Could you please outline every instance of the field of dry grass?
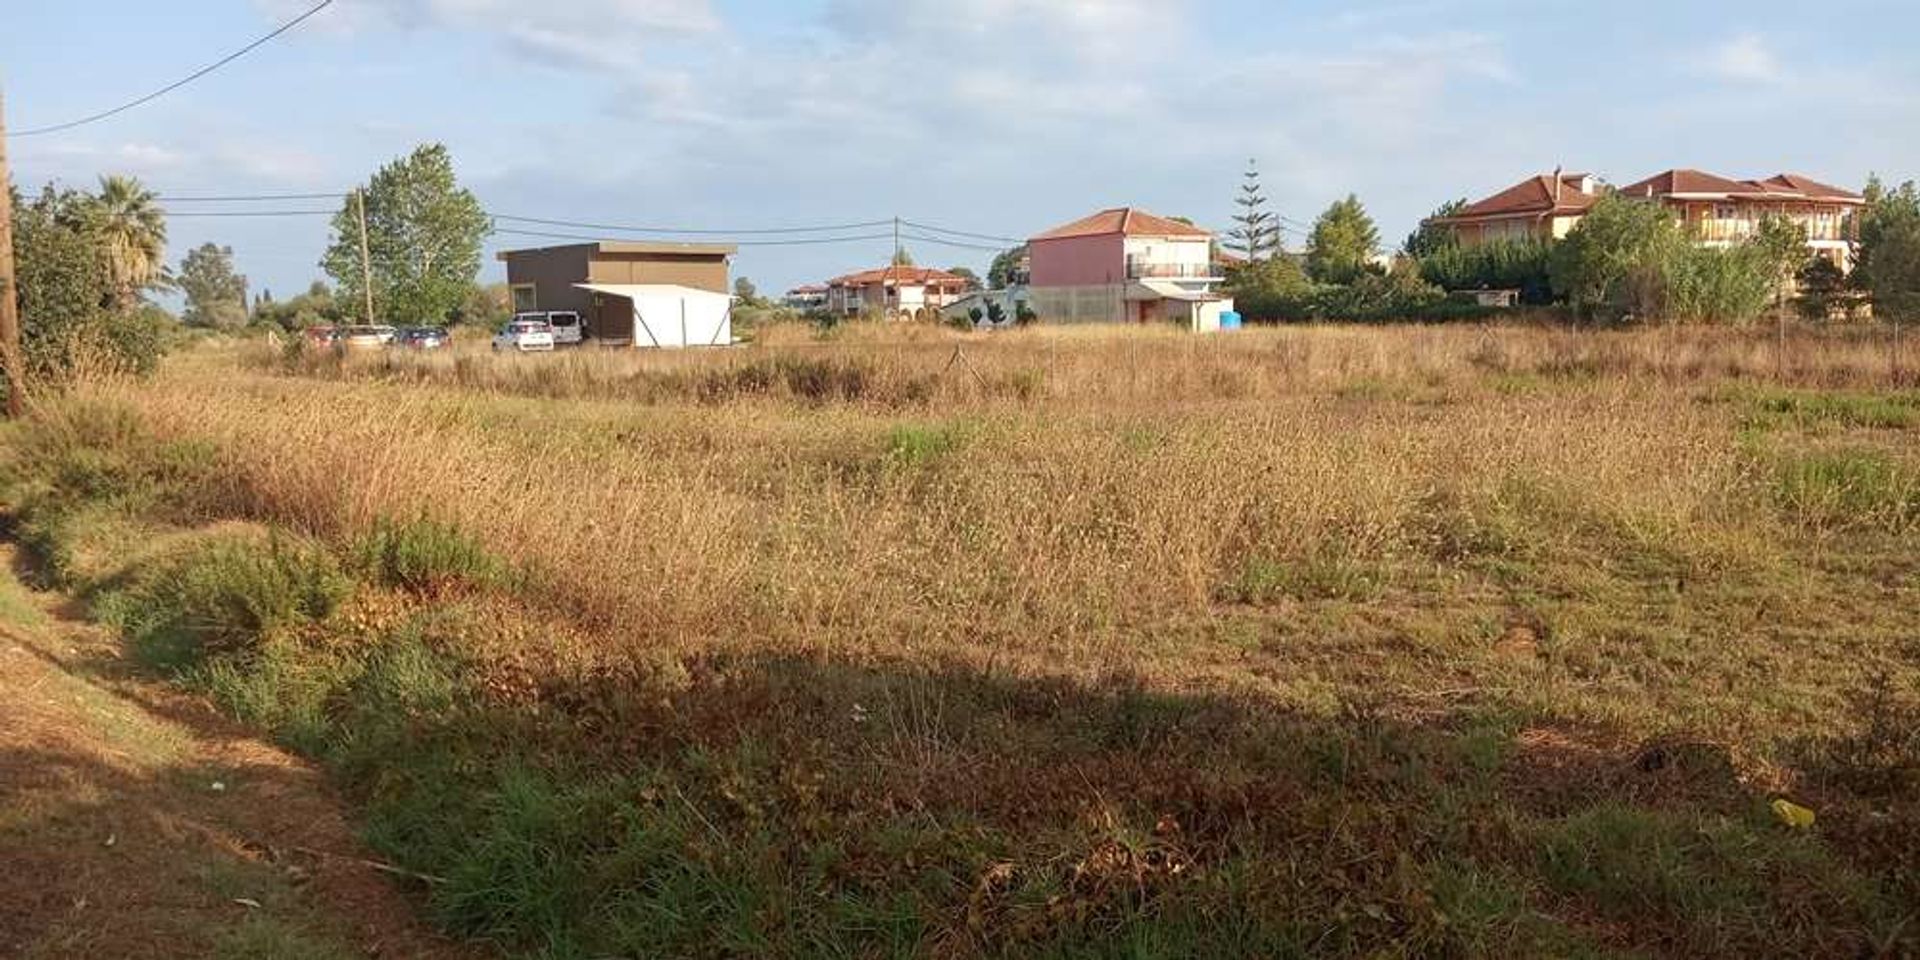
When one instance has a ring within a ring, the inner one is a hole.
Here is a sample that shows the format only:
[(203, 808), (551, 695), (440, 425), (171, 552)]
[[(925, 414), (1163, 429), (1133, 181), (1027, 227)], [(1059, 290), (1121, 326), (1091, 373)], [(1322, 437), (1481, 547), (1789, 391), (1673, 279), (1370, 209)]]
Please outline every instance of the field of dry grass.
[[(990, 336), (854, 326), (827, 337), (776, 329), (746, 349), (667, 354), (451, 355), (295, 359), (221, 347), (177, 358), (153, 381), (89, 386), (8, 435), (10, 495), (27, 542), (147, 651), (235, 710), (333, 765), (363, 800), (376, 845), (419, 870), (449, 876), (432, 901), (450, 927), (544, 957), (620, 954), (1369, 955), (1897, 955), (1916, 948), (1920, 826), (1910, 725), (1920, 691), (1920, 396), (1882, 333), (1799, 331), (1783, 357), (1769, 332), (1435, 327), (1264, 330), (1208, 339), (1126, 330), (1037, 330)], [(1815, 831), (1790, 830), (1765, 805), (1785, 795), (1821, 811)], [(278, 607), (245, 599), (263, 583), (289, 598)]]

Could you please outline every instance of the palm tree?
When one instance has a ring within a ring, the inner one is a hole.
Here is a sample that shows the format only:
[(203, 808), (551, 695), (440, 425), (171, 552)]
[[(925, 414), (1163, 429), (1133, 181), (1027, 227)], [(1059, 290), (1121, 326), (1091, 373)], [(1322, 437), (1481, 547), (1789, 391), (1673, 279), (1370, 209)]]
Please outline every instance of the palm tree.
[(141, 292), (164, 281), (166, 232), (164, 214), (157, 205), (157, 197), (135, 178), (114, 175), (101, 177), (99, 195), (95, 198), (94, 211), (103, 241), (117, 309), (129, 310), (137, 303)]

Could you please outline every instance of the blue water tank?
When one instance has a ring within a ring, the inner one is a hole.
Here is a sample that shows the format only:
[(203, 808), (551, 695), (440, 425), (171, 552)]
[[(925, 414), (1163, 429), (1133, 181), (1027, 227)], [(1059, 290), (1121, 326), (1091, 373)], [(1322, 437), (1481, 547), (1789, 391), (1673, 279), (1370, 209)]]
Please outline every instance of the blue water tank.
[(1223, 311), (1220, 316), (1220, 330), (1239, 330), (1242, 325), (1242, 315), (1235, 311)]

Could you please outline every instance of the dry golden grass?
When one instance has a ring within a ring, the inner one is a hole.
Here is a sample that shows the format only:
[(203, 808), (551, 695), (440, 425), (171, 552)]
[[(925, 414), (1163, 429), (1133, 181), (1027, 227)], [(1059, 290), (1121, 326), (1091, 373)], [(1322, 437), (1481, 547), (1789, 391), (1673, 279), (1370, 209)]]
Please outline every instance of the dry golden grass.
[[(1769, 947), (1901, 950), (1919, 810), (1854, 782), (1898, 783), (1913, 764), (1863, 691), (1915, 698), (1911, 613), (1920, 603), (1920, 399), (1871, 333), (1796, 331), (1783, 367), (1768, 332), (1427, 327), (1260, 330), (1209, 339), (1123, 329), (1035, 330), (988, 337), (857, 325), (824, 339), (786, 328), (732, 351), (274, 358), (214, 349), (179, 357), (154, 381), (96, 385), (49, 409), (8, 448), (31, 498), (26, 533), (88, 564), (133, 635), (200, 630), (236, 596), (291, 622), (305, 582), (338, 585), (347, 608), (212, 660), (210, 692), (325, 758), (374, 799), (369, 816), (401, 863), (454, 877), (435, 899), (456, 928), (580, 955), (1088, 954), (1120, 929), (1143, 955), (1746, 955)], [(338, 567), (389, 521), (418, 519), (411, 550), (467, 573), (491, 568), (458, 540), (469, 536), (521, 574), (436, 593)], [(140, 557), (147, 530), (241, 520), (295, 533), (291, 545), (190, 553), (172, 580), (119, 572), (101, 556)], [(1827, 835), (1782, 838), (1757, 799), (1786, 792), (1820, 807)], [(191, 613), (143, 622), (146, 607)]]
[[(1775, 508), (1772, 481), (1736, 439), (1741, 403), (1720, 402), (1729, 385), (1776, 372), (1766, 335), (1692, 329), (1597, 333), (1541, 328), (1290, 329), (1205, 339), (1150, 331), (1078, 329), (968, 338), (932, 328), (851, 328), (825, 340), (777, 329), (749, 350), (630, 354), (383, 356), (307, 363), (305, 376), (235, 371), (224, 357), (193, 359), (126, 395), (164, 435), (213, 443), (223, 459), (213, 510), (343, 536), (389, 516), (429, 515), (469, 530), (493, 550), (541, 572), (543, 598), (612, 642), (676, 653), (735, 646), (854, 655), (913, 653), (1090, 671), (1123, 666), (1171, 677), (1249, 679), (1309, 701), (1373, 675), (1372, 687), (1534, 687), (1545, 700), (1588, 702), (1609, 685), (1488, 653), (1510, 624), (1559, 610), (1561, 638), (1589, 629), (1604, 643), (1617, 608), (1679, 582), (1726, 586), (1769, 577), (1767, 590), (1813, 589), (1798, 550), (1816, 543)], [(1872, 386), (1892, 378), (1884, 343), (1857, 334), (1799, 334), (1791, 381)], [(1739, 700), (1679, 676), (1670, 692), (1623, 686), (1596, 708), (1643, 713), (1651, 703), (1696, 715)], [(1403, 652), (1378, 664), (1350, 652), (1380, 642)]]

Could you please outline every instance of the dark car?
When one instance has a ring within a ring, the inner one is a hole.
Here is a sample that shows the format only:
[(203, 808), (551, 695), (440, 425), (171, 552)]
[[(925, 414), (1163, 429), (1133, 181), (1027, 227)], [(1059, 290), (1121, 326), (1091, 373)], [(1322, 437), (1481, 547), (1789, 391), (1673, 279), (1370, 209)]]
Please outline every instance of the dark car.
[(405, 349), (426, 350), (442, 349), (448, 347), (451, 341), (448, 331), (438, 328), (420, 327), (402, 329), (393, 341), (394, 346)]

